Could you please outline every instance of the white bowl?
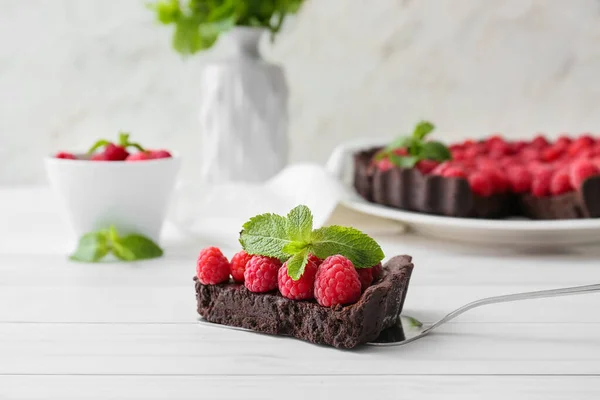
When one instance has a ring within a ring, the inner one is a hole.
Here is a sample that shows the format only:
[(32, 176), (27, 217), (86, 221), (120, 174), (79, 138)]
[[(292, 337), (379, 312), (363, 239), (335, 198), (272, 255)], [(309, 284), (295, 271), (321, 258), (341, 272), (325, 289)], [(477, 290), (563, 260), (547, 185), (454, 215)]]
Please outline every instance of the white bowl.
[(62, 204), (77, 239), (86, 233), (100, 230), (114, 225), (120, 235), (135, 233), (142, 234), (158, 243), (161, 230), (180, 165), (180, 158), (175, 155), (171, 158), (130, 162), (116, 162), (60, 159), (50, 156), (45, 159), (46, 169), (51, 186)]

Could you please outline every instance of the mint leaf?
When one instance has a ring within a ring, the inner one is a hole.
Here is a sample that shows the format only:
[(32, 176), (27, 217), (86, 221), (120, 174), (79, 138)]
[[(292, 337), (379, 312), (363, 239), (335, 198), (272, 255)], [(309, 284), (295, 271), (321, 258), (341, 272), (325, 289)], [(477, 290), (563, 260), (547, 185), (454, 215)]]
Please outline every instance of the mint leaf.
[(283, 246), (283, 249), (282, 249), (284, 253), (289, 255), (293, 255), (300, 252), (305, 249), (309, 246), (309, 242), (299, 241), (291, 241), (293, 242), (289, 242)]
[(112, 247), (112, 251), (115, 256), (120, 259), (124, 261), (135, 261), (136, 257), (134, 253), (130, 250), (118, 242), (113, 242)]
[(306, 265), (308, 261), (308, 257), (309, 251), (305, 248), (287, 260), (287, 271), (288, 275), (294, 280), (298, 280), (302, 275), (304, 271)]
[(423, 323), (416, 319), (416, 318), (404, 315), (401, 315), (401, 321), (402, 319), (406, 321), (406, 325), (412, 328), (419, 328), (423, 326)]
[(397, 138), (388, 145), (384, 150), (385, 156), (389, 152), (391, 152), (399, 148), (408, 148), (412, 147), (416, 140), (416, 139), (410, 136), (403, 136)]
[(77, 249), (70, 257), (71, 260), (83, 262), (97, 262), (107, 255), (109, 251), (108, 242), (106, 232), (102, 231), (103, 232), (89, 233), (84, 235), (80, 238)]
[(431, 123), (427, 121), (422, 121), (418, 123), (413, 132), (413, 136), (416, 140), (421, 141), (430, 133), (435, 129), (435, 126)]
[(440, 142), (434, 141), (423, 143), (418, 156), (422, 159), (428, 159), (442, 162), (451, 159), (451, 154), (449, 149), (445, 145)]
[(288, 227), (287, 230), (289, 238), (296, 241), (307, 241), (310, 237), (313, 225), (313, 216), (309, 208), (304, 205), (299, 205), (290, 211), (287, 216), (287, 223)]
[(241, 231), (239, 241), (245, 251), (251, 254), (255, 254), (282, 259), (286, 259), (292, 254), (288, 254), (283, 251), (285, 245), (293, 241), (289, 238), (288, 231), (288, 221), (285, 217), (274, 214), (262, 214), (252, 218), (243, 225), (243, 230)]
[(163, 255), (163, 250), (155, 243), (150, 239), (140, 235), (133, 234), (121, 238), (116, 242), (113, 243), (113, 253), (118, 257), (126, 261), (131, 261), (155, 258), (159, 257)]
[(364, 233), (354, 228), (338, 226), (328, 226), (313, 231), (310, 244), (309, 251), (318, 257), (323, 259), (332, 255), (340, 254), (351, 260), (356, 268), (366, 268), (374, 266), (384, 258), (384, 253), (376, 241)]
[(98, 262), (110, 252), (112, 252), (118, 258), (125, 261), (131, 261), (147, 259), (159, 257), (163, 255), (163, 250), (155, 243), (152, 240), (140, 235), (135, 234), (124, 237), (120, 237), (113, 225), (108, 229), (89, 233), (82, 236), (77, 249), (70, 257), (70, 260), (88, 262)]
[(390, 154), (390, 161), (396, 166), (400, 168), (410, 168), (414, 167), (419, 160), (419, 157), (415, 156), (401, 156), (394, 154)]

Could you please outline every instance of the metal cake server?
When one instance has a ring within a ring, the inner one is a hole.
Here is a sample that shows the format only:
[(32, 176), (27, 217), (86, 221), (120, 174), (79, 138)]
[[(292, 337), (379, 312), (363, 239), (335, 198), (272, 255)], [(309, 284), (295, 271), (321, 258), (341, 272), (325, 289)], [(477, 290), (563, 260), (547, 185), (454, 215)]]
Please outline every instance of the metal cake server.
[[(428, 326), (421, 325), (418, 321), (411, 317), (402, 315), (398, 320), (397, 324), (385, 330), (372, 342), (365, 343), (366, 345), (375, 346), (400, 346), (417, 340), (424, 337), (430, 333), (435, 329), (468, 311), (478, 307), (492, 304), (532, 299), (554, 297), (578, 294), (594, 293), (600, 291), (600, 284), (589, 285), (555, 289), (511, 294), (484, 298), (467, 304), (451, 312), (438, 321)], [(203, 324), (220, 328), (256, 333), (261, 333), (250, 329), (212, 323), (201, 318), (198, 320)]]
[(469, 303), (451, 312), (436, 322), (428, 326), (421, 325), (412, 318), (401, 316), (398, 323), (394, 326), (383, 331), (375, 341), (367, 343), (367, 345), (376, 346), (400, 346), (417, 340), (424, 337), (437, 328), (464, 313), (472, 309), (482, 306), (499, 303), (509, 302), (532, 299), (554, 297), (578, 294), (594, 293), (600, 291), (600, 284), (589, 285), (563, 288), (519, 293), (485, 298)]

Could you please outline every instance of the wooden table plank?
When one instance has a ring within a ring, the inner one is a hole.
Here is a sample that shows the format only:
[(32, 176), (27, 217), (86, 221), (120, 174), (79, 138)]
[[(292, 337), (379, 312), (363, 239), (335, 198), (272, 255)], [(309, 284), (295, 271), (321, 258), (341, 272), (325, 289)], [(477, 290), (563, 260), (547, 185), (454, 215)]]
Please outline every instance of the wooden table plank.
[(111, 399), (134, 400), (161, 400), (165, 399), (192, 400), (202, 399), (221, 400), (248, 400), (281, 399), (283, 391), (287, 400), (305, 399), (324, 400), (342, 398), (369, 398), (381, 400), (396, 400), (412, 393), (421, 400), (457, 399), (464, 400), (523, 398), (530, 400), (562, 400), (567, 399), (588, 400), (597, 399), (600, 395), (600, 376), (569, 376), (565, 377), (531, 376), (504, 376), (500, 377), (482, 376), (453, 377), (447, 376), (313, 376), (247, 376), (211, 376), (207, 377), (187, 376), (0, 376), (0, 398), (19, 400), (48, 399), (73, 400), (102, 400)]
[(353, 351), (344, 351), (291, 339), (189, 324), (5, 324), (0, 324), (0, 374), (158, 374), (162, 375), (195, 374), (201, 375), (250, 374), (264, 375), (315, 374), (401, 375), (412, 374), (600, 374), (600, 323), (581, 324), (578, 329), (572, 329), (572, 324), (540, 323), (531, 324), (465, 323), (449, 324), (441, 328), (439, 332), (407, 346), (387, 348), (364, 347)]

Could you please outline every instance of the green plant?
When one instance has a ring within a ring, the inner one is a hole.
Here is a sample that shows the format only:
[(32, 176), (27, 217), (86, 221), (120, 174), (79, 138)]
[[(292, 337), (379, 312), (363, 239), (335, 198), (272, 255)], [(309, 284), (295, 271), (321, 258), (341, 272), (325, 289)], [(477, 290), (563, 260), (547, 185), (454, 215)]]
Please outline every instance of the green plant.
[(286, 17), (297, 12), (304, 0), (187, 0), (184, 5), (180, 0), (160, 0), (149, 5), (149, 8), (155, 11), (159, 22), (166, 25), (174, 24), (173, 46), (175, 50), (184, 55), (190, 55), (209, 48), (215, 43), (220, 34), (236, 26), (259, 27), (267, 29), (271, 32), (273, 38), (275, 34), (279, 32)]

